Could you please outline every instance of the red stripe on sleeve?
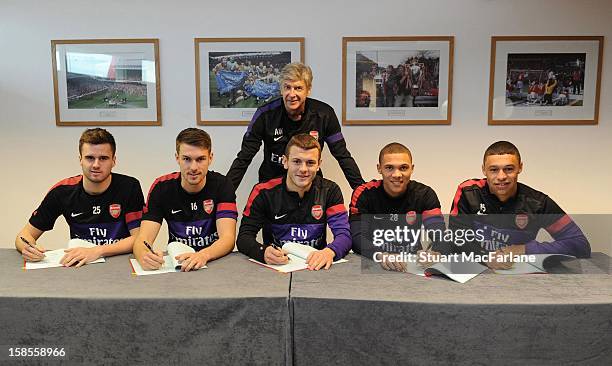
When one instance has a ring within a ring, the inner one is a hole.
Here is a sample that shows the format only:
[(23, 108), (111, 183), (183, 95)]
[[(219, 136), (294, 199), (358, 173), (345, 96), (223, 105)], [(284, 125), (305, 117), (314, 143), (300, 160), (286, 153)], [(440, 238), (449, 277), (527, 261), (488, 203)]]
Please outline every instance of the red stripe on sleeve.
[(352, 196), (350, 206), (356, 209), (356, 205), (359, 198), (362, 193), (367, 189), (376, 188), (380, 186), (382, 182), (383, 181), (377, 180), (373, 180), (371, 181), (363, 184), (356, 188)]
[(219, 203), (217, 207), (217, 211), (233, 211), (237, 212), (237, 208), (236, 203)]
[(278, 177), (280, 178), (275, 178), (263, 183), (257, 184), (253, 189), (249, 197), (244, 211), (242, 216), (250, 216), (250, 211), (252, 204), (254, 200), (259, 194), (262, 190), (266, 189), (270, 189), (282, 183), (282, 177)]
[(479, 188), (483, 188), (486, 184), (486, 179), (474, 180), (468, 180), (464, 182), (459, 185), (453, 201), (453, 206), (451, 213), (451, 215), (456, 216), (458, 213), (458, 203), (461, 197), (463, 188), (473, 185), (477, 185)]
[(441, 216), (442, 214), (441, 209), (439, 208), (434, 208), (434, 209), (423, 211), (422, 215), (422, 219), (424, 220), (431, 217), (436, 216)]
[(328, 217), (337, 214), (346, 212), (346, 210), (343, 204), (338, 204), (327, 208), (326, 213), (326, 214)]
[(142, 218), (143, 212), (141, 211), (135, 211), (137, 212), (132, 212), (126, 213), (125, 218), (126, 223), (129, 223), (133, 221), (138, 220)]
[(180, 177), (180, 172), (175, 172), (173, 173), (158, 177), (153, 183), (151, 186), (147, 195), (147, 200), (144, 209), (143, 208), (144, 213), (148, 213), (148, 206), (150, 198), (150, 196), (153, 190), (158, 183), (172, 179), (179, 179)]
[(82, 180), (82, 175), (78, 175), (73, 177), (67, 178), (60, 181), (50, 188), (49, 192), (50, 191), (60, 186), (69, 185), (74, 185), (79, 184)]
[(555, 222), (546, 228), (547, 231), (551, 234), (555, 234), (562, 230), (565, 227), (572, 222), (572, 219), (566, 214)]

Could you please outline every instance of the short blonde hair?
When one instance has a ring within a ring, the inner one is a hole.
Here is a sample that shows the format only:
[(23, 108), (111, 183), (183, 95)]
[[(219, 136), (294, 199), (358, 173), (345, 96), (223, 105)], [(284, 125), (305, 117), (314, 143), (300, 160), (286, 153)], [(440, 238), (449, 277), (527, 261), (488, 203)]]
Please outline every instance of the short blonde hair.
[(310, 67), (300, 62), (294, 62), (286, 65), (282, 68), (280, 75), (280, 80), (281, 88), (285, 81), (303, 81), (307, 89), (311, 89), (313, 76), (312, 71)]

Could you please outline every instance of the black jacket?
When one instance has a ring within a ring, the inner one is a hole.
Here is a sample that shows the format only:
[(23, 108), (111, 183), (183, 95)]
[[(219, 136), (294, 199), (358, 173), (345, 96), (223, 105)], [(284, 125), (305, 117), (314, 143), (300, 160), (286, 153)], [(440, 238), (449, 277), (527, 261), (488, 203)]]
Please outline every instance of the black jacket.
[[(334, 182), (318, 176), (314, 180), (311, 187), (301, 199), (296, 192), (289, 192), (286, 187), (285, 178), (276, 178), (254, 186), (250, 195), (244, 211), (237, 239), (237, 246), (239, 251), (254, 259), (263, 262), (265, 248), (272, 243), (282, 246), (285, 242), (297, 242), (301, 244), (309, 245), (320, 250), (328, 247), (336, 253), (335, 259), (343, 258), (349, 251), (351, 247), (350, 231), (348, 221), (348, 217), (340, 189)], [(326, 228), (328, 224), (334, 236), (334, 240), (328, 245), (326, 239)], [(264, 244), (257, 242), (256, 235), (263, 228)]]
[(282, 99), (278, 98), (258, 108), (251, 121), (243, 138), (241, 149), (226, 175), (237, 189), (247, 169), (253, 158), (259, 150), (262, 142), (264, 143), (264, 158), (259, 170), (259, 182), (264, 182), (276, 177), (286, 175), (281, 159), (290, 138), (297, 134), (308, 133), (317, 139), (323, 149), (325, 143), (327, 143), (332, 154), (338, 162), (348, 182), (353, 189), (364, 183), (359, 168), (347, 149), (345, 141), (342, 135), (339, 122), (332, 107), (327, 104), (315, 99), (307, 98), (304, 113), (300, 121), (294, 121), (289, 118), (284, 107)]

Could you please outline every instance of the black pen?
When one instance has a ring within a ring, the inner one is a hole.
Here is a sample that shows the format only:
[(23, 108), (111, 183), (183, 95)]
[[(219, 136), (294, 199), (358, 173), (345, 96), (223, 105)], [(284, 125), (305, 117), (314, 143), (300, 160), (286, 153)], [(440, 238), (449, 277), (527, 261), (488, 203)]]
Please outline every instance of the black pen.
[(38, 249), (27, 240), (24, 237), (20, 236), (20, 239), (26, 244), (32, 248), (36, 250)]
[[(37, 251), (38, 251), (38, 249), (22, 236), (20, 236), (20, 239), (29, 246), (33, 249)], [(43, 253), (43, 257), (45, 256), (43, 252), (42, 255)]]
[[(271, 246), (276, 249), (282, 252), (282, 249), (275, 244), (273, 243), (272, 242)], [(287, 254), (287, 260), (290, 260), (290, 256), (289, 258)]]
[(151, 246), (145, 241), (143, 240), (144, 245), (155, 255), (157, 255), (153, 250)]

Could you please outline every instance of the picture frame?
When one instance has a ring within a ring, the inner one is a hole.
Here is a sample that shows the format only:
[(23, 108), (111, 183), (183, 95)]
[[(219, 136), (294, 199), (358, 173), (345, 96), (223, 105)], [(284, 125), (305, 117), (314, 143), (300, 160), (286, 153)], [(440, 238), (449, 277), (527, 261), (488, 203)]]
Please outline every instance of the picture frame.
[(52, 68), (56, 126), (161, 126), (161, 91), (159, 59), (159, 39), (81, 39), (79, 40), (51, 40)]
[(593, 125), (598, 123), (604, 36), (492, 36), (491, 41), (491, 55), (488, 108), (488, 125)]
[(435, 125), (447, 125), (451, 123), (454, 44), (454, 36), (392, 36), (388, 37), (342, 37), (342, 125), (410, 125), (414, 124)]
[(194, 38), (196, 93), (196, 124), (201, 125), (247, 125), (258, 107), (280, 95), (279, 90), (278, 77), (283, 66), (291, 62), (304, 62), (304, 37), (276, 37), (272, 38)]

